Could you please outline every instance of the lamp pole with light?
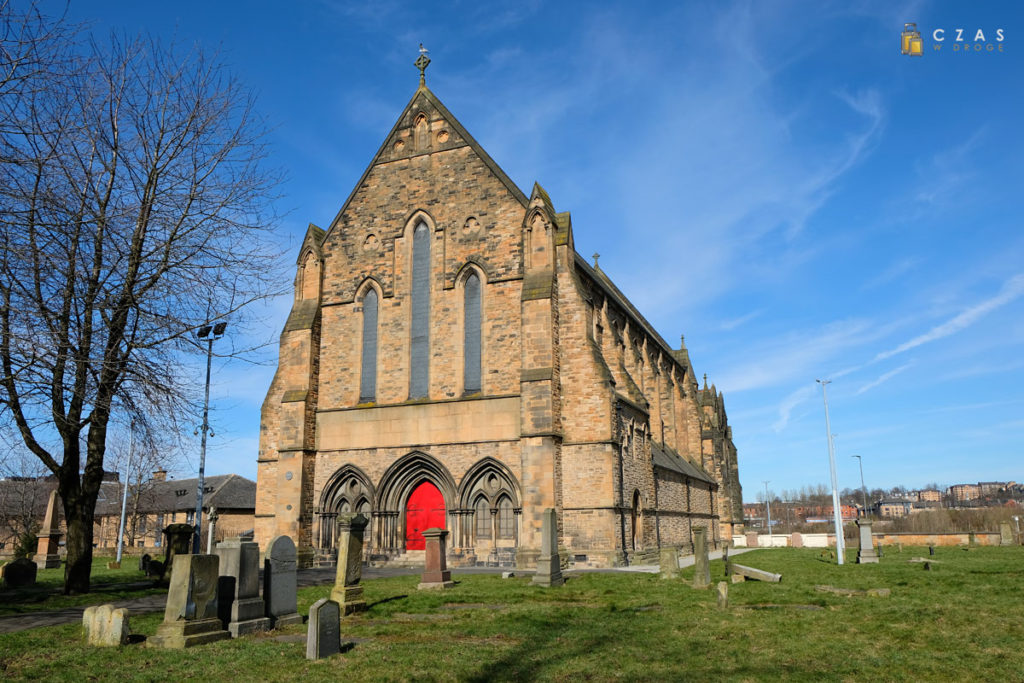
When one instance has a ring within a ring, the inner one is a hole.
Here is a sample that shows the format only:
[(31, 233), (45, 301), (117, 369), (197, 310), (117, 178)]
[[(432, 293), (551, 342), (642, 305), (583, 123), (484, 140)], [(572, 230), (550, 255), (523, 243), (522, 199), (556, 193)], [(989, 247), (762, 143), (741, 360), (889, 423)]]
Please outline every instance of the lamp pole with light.
[(833, 513), (836, 538), (837, 560), (838, 565), (844, 564), (845, 541), (844, 541), (838, 492), (833, 437), (830, 426), (827, 398), (827, 384), (831, 383), (831, 380), (816, 379), (816, 383), (822, 384), (826, 423), (826, 433), (829, 452), (830, 469), (833, 501)]
[(203, 325), (197, 332), (197, 338), (206, 341), (208, 345), (208, 353), (206, 371), (205, 392), (203, 418), (203, 422), (200, 428), (202, 432), (200, 460), (199, 465), (196, 504), (194, 519), (193, 554), (200, 554), (202, 513), (205, 479), (204, 474), (208, 432), (212, 436), (208, 419), (211, 370), (212, 362), (212, 345), (215, 340), (223, 337), (227, 322), (219, 322), (214, 325)]
[(851, 455), (852, 458), (857, 458), (859, 463), (860, 470), (860, 474), (862, 486), (862, 498), (864, 509), (864, 514), (866, 518), (868, 512), (866, 500), (866, 488), (864, 482), (862, 459), (861, 455)]
[(765, 499), (767, 522), (769, 538), (769, 547), (773, 547), (773, 538), (771, 525), (770, 502), (768, 490), (769, 479), (764, 481), (765, 489)]

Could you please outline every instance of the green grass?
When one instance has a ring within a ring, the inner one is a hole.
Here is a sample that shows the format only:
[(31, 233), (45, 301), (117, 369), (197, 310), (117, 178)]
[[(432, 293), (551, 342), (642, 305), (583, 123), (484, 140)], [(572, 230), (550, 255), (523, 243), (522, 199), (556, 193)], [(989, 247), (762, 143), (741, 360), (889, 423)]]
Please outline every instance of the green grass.
[(64, 567), (41, 570), (37, 572), (37, 581), (34, 587), (10, 590), (0, 589), (0, 616), (64, 609), (71, 607), (112, 602), (166, 592), (166, 589), (157, 588), (138, 569), (138, 559), (129, 557), (123, 559), (121, 569), (108, 569), (106, 565), (115, 558), (109, 557), (93, 557), (91, 579), (92, 592), (88, 594), (68, 596), (61, 594), (64, 583)]
[[(537, 589), (524, 578), (504, 580), (495, 575), (462, 575), (456, 588), (442, 592), (416, 591), (418, 576), (372, 580), (364, 584), (370, 611), (342, 621), (342, 637), (360, 639), (347, 653), (319, 662), (305, 661), (303, 642), (283, 642), (276, 637), (303, 634), (303, 627), (213, 644), (182, 652), (152, 650), (136, 645), (105, 650), (82, 646), (79, 625), (69, 625), (0, 636), (0, 670), (6, 679), (81, 680), (85, 679), (170, 680), (181, 678), (271, 680), (702, 680), (1020, 680), (1024, 666), (1024, 593), (1024, 548), (939, 548), (931, 572), (906, 560), (927, 550), (906, 548), (902, 554), (887, 552), (880, 565), (835, 565), (820, 561), (815, 550), (757, 550), (735, 558), (738, 562), (783, 574), (783, 584), (748, 582), (730, 585), (730, 608), (718, 610), (714, 590), (693, 591), (685, 581), (640, 574), (583, 574), (560, 588)], [(845, 588), (891, 588), (891, 598), (847, 597), (814, 591), (816, 583)], [(162, 616), (156, 614), (132, 618), (134, 631), (153, 635)], [(323, 586), (300, 590), (299, 612), (330, 591)], [(722, 563), (713, 562), (712, 582), (722, 581)]]

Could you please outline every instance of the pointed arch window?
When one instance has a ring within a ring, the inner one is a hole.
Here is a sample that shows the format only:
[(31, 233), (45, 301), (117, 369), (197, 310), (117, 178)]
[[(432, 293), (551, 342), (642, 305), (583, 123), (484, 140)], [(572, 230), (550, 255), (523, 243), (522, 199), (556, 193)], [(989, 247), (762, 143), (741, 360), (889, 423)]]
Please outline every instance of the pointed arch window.
[(464, 295), (464, 390), (466, 394), (476, 393), (482, 391), (481, 380), (481, 286), (480, 279), (477, 274), (473, 273), (465, 280)]
[(361, 358), (360, 397), (359, 402), (363, 403), (375, 400), (377, 365), (378, 319), (378, 296), (375, 290), (370, 288), (364, 296), (363, 305), (362, 354)]
[(502, 496), (498, 503), (497, 509), (498, 511), (498, 538), (503, 539), (510, 539), (514, 538), (515, 525), (514, 524), (514, 513), (511, 500), (506, 496)]
[(415, 228), (413, 242), (413, 256), (411, 301), (412, 307), (410, 376), (410, 398), (423, 398), (428, 395), (429, 383), (429, 336), (430, 310), (430, 232), (425, 222), (420, 222)]
[(477, 540), (485, 540), (491, 538), (492, 523), (489, 504), (486, 498), (482, 496), (477, 499), (474, 508), (475, 512), (474, 516), (475, 520), (476, 536)]

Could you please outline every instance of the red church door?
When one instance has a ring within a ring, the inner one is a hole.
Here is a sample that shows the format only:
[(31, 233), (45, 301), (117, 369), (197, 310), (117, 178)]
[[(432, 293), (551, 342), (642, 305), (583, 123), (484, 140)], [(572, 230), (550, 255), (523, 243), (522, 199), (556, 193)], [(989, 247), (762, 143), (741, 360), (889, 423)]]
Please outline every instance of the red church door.
[(423, 482), (417, 486), (409, 496), (406, 509), (406, 550), (425, 550), (425, 542), (422, 532), (430, 528), (446, 528), (445, 506), (442, 494), (436, 486), (429, 482)]

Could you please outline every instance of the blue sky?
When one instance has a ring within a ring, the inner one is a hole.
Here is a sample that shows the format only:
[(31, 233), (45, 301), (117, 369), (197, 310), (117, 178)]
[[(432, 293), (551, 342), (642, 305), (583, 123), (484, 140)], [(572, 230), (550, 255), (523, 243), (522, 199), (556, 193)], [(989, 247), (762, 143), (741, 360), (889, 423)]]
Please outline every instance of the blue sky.
[[(273, 125), (273, 161), (289, 174), (278, 209), (286, 215), (278, 228), (290, 264), (309, 221), (326, 228), (416, 88), (418, 43), (430, 48), (429, 86), (522, 189), (540, 181), (560, 211), (572, 211), (577, 250), (602, 253), (601, 266), (671, 343), (684, 334), (695, 368), (723, 390), (737, 447), (745, 500), (757, 499), (766, 479), (776, 491), (829, 480), (823, 404), (815, 378), (830, 378), (829, 399), (841, 487), (860, 485), (854, 454), (863, 455), (866, 484), (870, 487), (1024, 479), (1024, 182), (1023, 88), (1024, 10), (1018, 3), (837, 2), (655, 3), (194, 2), (156, 3), (71, 1), (69, 15), (98, 31), (146, 32), (222, 50), (234, 73), (258, 93), (259, 107)], [(269, 347), (260, 364), (214, 362), (214, 432), (206, 472), (255, 475), (260, 404), (271, 379), (277, 346)], [(904, 22), (916, 22), (924, 37), (924, 57), (905, 57), (898, 51)], [(291, 303), (285, 298), (267, 309), (266, 337), (277, 337)], [(969, 45), (981, 28), (983, 51), (953, 51), (958, 27)], [(934, 51), (935, 28), (945, 29), (942, 50)], [(195, 456), (176, 475), (194, 477)]]

